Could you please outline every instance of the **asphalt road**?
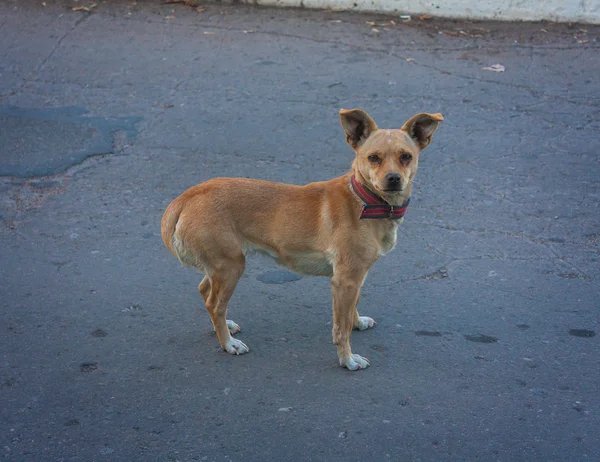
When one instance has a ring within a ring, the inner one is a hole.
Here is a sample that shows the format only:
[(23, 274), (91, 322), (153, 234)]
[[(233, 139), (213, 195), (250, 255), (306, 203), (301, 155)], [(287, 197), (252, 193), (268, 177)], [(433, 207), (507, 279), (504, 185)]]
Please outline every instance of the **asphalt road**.
[[(600, 460), (600, 335), (600, 209), (600, 83), (599, 26), (474, 23), (299, 10), (277, 10), (214, 3), (202, 10), (159, 2), (100, 2), (88, 12), (70, 9), (85, 2), (1, 0), (0, 13), (0, 457), (16, 461), (152, 460), (209, 461), (567, 461)], [(398, 127), (416, 112), (441, 112), (445, 119), (422, 157), (417, 186), (394, 252), (377, 262), (364, 287), (359, 312), (377, 319), (377, 328), (352, 335), (353, 351), (371, 359), (371, 368), (353, 373), (339, 367), (331, 337), (331, 299), (327, 278), (293, 278), (262, 258), (251, 259), (229, 308), (252, 352), (236, 358), (220, 351), (196, 287), (201, 275), (180, 266), (159, 240), (160, 216), (169, 202), (188, 187), (215, 176), (246, 176), (301, 184), (344, 174), (352, 159), (336, 114), (341, 107), (366, 109), (383, 128)], [(504, 66), (504, 73), (482, 69), (497, 64)]]

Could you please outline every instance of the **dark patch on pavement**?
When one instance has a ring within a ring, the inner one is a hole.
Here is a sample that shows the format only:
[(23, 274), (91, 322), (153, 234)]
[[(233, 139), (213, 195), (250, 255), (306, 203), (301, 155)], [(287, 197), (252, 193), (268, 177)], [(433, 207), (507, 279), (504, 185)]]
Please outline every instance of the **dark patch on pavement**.
[(592, 330), (582, 329), (569, 329), (569, 334), (573, 336), (588, 338), (596, 336), (596, 332)]
[(98, 363), (96, 362), (84, 362), (80, 364), (80, 371), (85, 373), (90, 372), (97, 369), (98, 367)]
[(481, 334), (473, 335), (469, 335), (465, 334), (464, 337), (467, 340), (472, 342), (483, 343), (494, 343), (498, 342), (498, 338)]
[(516, 326), (521, 329), (529, 329), (530, 327), (529, 325), (525, 324), (517, 324)]
[[(3, 386), (6, 387), (11, 387), (15, 385), (17, 383), (15, 379), (11, 377), (10, 377), (5, 380), (4, 379)], [(2, 388), (1, 386), (0, 388)]]
[(107, 332), (101, 329), (97, 329), (91, 332), (91, 334), (92, 336), (100, 338), (102, 337), (106, 337), (108, 334)]
[(258, 280), (266, 284), (281, 284), (296, 281), (302, 279), (302, 277), (296, 274), (289, 271), (283, 270), (275, 270), (271, 271), (268, 271), (257, 276)]
[(440, 332), (436, 331), (432, 331), (418, 330), (420, 331), (415, 331), (415, 335), (419, 336), (436, 337), (441, 337), (442, 335)]
[(130, 142), (138, 133), (134, 125), (142, 119), (138, 117), (103, 118), (86, 116), (86, 110), (78, 107), (69, 107), (46, 109), (27, 109), (9, 105), (0, 106), (0, 176), (10, 176), (22, 178), (53, 175), (62, 172), (92, 156), (113, 153), (113, 133), (122, 131)]

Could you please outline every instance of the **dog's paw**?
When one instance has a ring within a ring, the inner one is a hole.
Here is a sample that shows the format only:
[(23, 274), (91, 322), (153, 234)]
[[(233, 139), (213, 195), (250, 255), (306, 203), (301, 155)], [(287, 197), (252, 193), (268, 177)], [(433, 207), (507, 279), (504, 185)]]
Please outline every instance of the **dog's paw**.
[(233, 338), (230, 338), (225, 346), (225, 350), (230, 354), (236, 355), (240, 355), (249, 352), (249, 348), (241, 341)]
[(238, 324), (231, 320), (227, 320), (226, 323), (231, 335), (234, 335), (240, 332), (241, 330), (240, 326)]
[(370, 366), (369, 360), (357, 354), (353, 354), (346, 359), (340, 360), (340, 364), (350, 370), (353, 371), (366, 368)]
[[(231, 335), (235, 335), (241, 331), (241, 327), (236, 323), (235, 322), (230, 320), (226, 320), (226, 323)], [(212, 330), (213, 334), (216, 331), (213, 324)]]
[(374, 327), (376, 324), (375, 320), (369, 317), (364, 316), (360, 316), (357, 325), (353, 326), (357, 329), (362, 331), (363, 330)]

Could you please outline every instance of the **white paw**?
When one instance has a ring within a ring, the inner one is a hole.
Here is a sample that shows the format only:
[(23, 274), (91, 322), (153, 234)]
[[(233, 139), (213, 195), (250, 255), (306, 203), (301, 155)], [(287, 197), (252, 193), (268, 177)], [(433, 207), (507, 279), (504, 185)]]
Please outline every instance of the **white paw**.
[(230, 338), (227, 343), (225, 349), (229, 354), (240, 355), (248, 352), (249, 348), (241, 341), (233, 338)]
[(369, 317), (364, 316), (360, 316), (358, 324), (355, 328), (362, 331), (363, 330), (374, 327), (376, 324), (375, 320)]
[[(235, 322), (230, 320), (226, 320), (226, 323), (231, 335), (235, 335), (241, 331), (241, 327), (236, 323)], [(213, 324), (212, 331), (212, 332), (216, 332)]]
[(369, 360), (361, 356), (356, 354), (352, 354), (349, 358), (344, 359), (340, 359), (340, 364), (350, 370), (353, 371), (366, 368), (370, 366)]
[(233, 321), (231, 320), (227, 320), (226, 323), (231, 335), (235, 335), (237, 333), (241, 331), (241, 329), (239, 325)]

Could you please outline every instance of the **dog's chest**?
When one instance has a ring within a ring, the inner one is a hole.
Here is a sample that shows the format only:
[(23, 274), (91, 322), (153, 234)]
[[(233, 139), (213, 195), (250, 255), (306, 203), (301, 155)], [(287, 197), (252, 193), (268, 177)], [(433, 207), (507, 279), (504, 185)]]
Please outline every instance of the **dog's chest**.
[(393, 250), (396, 245), (397, 241), (397, 232), (398, 226), (396, 222), (391, 220), (383, 225), (381, 229), (378, 236), (378, 240), (380, 247), (380, 255), (384, 255), (388, 253)]

